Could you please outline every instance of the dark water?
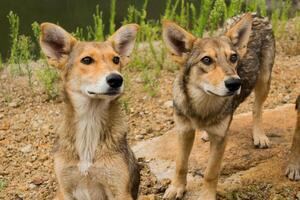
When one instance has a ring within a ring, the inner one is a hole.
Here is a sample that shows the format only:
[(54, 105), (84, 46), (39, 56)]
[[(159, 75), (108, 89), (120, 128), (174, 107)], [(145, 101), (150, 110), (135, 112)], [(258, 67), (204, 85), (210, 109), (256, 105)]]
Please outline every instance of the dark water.
[[(59, 24), (69, 31), (75, 31), (75, 27), (84, 27), (93, 24), (92, 15), (95, 11), (96, 5), (99, 4), (100, 8), (103, 12), (103, 18), (106, 25), (106, 31), (108, 28), (108, 21), (110, 14), (110, 8), (111, 0), (0, 0), (0, 52), (3, 57), (7, 57), (10, 48), (9, 29), (8, 19), (6, 17), (10, 10), (11, 10), (18, 14), (20, 18), (20, 34), (32, 35), (31, 25), (33, 21), (42, 22), (46, 21), (55, 23), (59, 22)], [(134, 5), (139, 8), (141, 8), (143, 4), (144, 0), (117, 0), (116, 7), (116, 23), (118, 28), (122, 20), (127, 13), (127, 9), (129, 5)], [(166, 0), (149, 0), (147, 11), (148, 11), (148, 18), (155, 19), (159, 19), (163, 13), (166, 5)], [(197, 4), (201, 0), (188, 0)]]

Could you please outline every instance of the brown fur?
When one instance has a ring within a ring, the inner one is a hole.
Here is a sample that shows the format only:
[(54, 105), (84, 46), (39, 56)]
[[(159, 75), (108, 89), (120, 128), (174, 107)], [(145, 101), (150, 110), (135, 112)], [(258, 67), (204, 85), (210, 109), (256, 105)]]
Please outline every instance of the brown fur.
[[(200, 199), (207, 200), (211, 200), (216, 198), (216, 191), (219, 173), (221, 168), (221, 163), (227, 140), (227, 134), (232, 118), (234, 112), (238, 105), (255, 89), (254, 122), (253, 138), (255, 146), (262, 148), (268, 147), (269, 143), (268, 139), (262, 130), (261, 120), (262, 110), (262, 105), (268, 93), (275, 53), (275, 43), (273, 34), (268, 21), (253, 14), (246, 14), (234, 19), (226, 33), (219, 37), (205, 38), (197, 38), (172, 22), (164, 22), (163, 29), (163, 38), (167, 47), (175, 61), (182, 65), (174, 84), (173, 95), (176, 129), (178, 133), (178, 147), (179, 151), (176, 160), (176, 171), (171, 185), (165, 193), (164, 198), (169, 199), (179, 199), (183, 197), (186, 185), (186, 177), (188, 169), (188, 160), (193, 144), (195, 132), (198, 129), (205, 130), (209, 137), (211, 148), (210, 156), (204, 177), (204, 181)], [(233, 92), (229, 90), (225, 82), (231, 79), (241, 79), (241, 88)], [(233, 54), (238, 54), (238, 62), (233, 62), (230, 60)], [(208, 65), (203, 59), (209, 57), (211, 61)]]
[[(117, 99), (119, 94), (115, 97), (100, 94), (100, 96), (85, 94), (81, 88), (86, 86), (95, 85), (106, 74), (113, 72), (118, 73), (121, 69), (128, 61), (128, 56), (132, 46), (127, 46), (134, 43), (138, 25), (126, 25), (121, 28), (105, 42), (82, 42), (78, 41), (61, 28), (53, 24), (47, 23), (41, 24), (42, 34), (40, 43), (42, 48), (48, 59), (49, 63), (61, 70), (62, 75), (65, 100), (65, 113), (59, 134), (58, 144), (54, 154), (54, 158), (55, 170), (58, 182), (59, 190), (56, 199), (63, 200), (76, 199), (81, 200), (85, 199), (96, 200), (112, 200), (137, 199), (139, 183), (139, 172), (137, 163), (133, 154), (126, 141), (127, 127)], [(82, 63), (82, 58), (88, 56), (94, 59), (93, 63), (88, 65)], [(114, 56), (120, 56), (120, 64), (116, 64), (111, 61)]]
[(293, 143), (292, 143), (290, 159), (289, 164), (286, 171), (286, 175), (290, 180), (294, 180), (296, 181), (300, 180), (300, 95), (299, 95), (296, 102), (297, 118), (295, 131), (293, 139)]

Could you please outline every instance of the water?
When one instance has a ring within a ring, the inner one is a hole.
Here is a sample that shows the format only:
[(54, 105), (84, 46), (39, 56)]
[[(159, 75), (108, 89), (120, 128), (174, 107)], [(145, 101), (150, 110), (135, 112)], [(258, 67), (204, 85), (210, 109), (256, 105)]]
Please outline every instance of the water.
[[(96, 5), (99, 4), (100, 8), (103, 12), (103, 18), (106, 25), (105, 29), (108, 30), (108, 23), (110, 12), (110, 5), (111, 1), (107, 0), (29, 0), (0, 0), (0, 52), (3, 57), (7, 58), (10, 46), (9, 29), (8, 19), (6, 17), (10, 10), (14, 11), (20, 18), (20, 34), (30, 35), (32, 36), (31, 24), (35, 21), (41, 23), (46, 21), (55, 23), (59, 22), (60, 25), (70, 32), (75, 31), (76, 27), (84, 27), (93, 24), (92, 15), (95, 11)], [(118, 28), (127, 13), (127, 9), (129, 5), (134, 5), (139, 8), (141, 8), (143, 4), (144, 0), (117, 0), (116, 7), (116, 24)], [(147, 10), (148, 18), (153, 19), (160, 19), (160, 17), (163, 13), (166, 5), (166, 0), (149, 0), (149, 2)], [(200, 0), (188, 0), (196, 3)]]

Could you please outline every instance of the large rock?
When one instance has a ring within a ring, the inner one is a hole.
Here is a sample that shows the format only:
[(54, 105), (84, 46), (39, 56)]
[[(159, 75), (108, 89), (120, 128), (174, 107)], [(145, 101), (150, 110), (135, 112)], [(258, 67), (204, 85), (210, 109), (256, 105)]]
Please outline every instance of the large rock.
[[(290, 185), (294, 183), (289, 182), (284, 176), (284, 169), (286, 165), (286, 161), (287, 153), (290, 147), (296, 118), (296, 113), (294, 109), (294, 105), (289, 104), (272, 110), (265, 110), (263, 118), (264, 129), (272, 142), (270, 149), (255, 149), (252, 142), (252, 113), (247, 113), (234, 116), (233, 122), (230, 129), (230, 135), (223, 162), (223, 167), (219, 182), (219, 190), (240, 187), (242, 183), (249, 181), (247, 180), (270, 182), (275, 185), (281, 184)], [(132, 148), (138, 158), (143, 157), (149, 161), (149, 166), (151, 170), (159, 180), (172, 177), (175, 170), (175, 158), (177, 153), (176, 134), (173, 130), (159, 137), (145, 141), (140, 142)], [(205, 143), (200, 139), (200, 135), (196, 135), (193, 149), (190, 157), (188, 179), (188, 192), (185, 199), (197, 199), (201, 185), (202, 177), (209, 155), (209, 142)]]

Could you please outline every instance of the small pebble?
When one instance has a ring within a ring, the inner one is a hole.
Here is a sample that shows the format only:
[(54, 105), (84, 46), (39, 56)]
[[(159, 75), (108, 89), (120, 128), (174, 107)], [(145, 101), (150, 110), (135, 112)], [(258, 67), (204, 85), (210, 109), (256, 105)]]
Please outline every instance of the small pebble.
[(33, 145), (29, 144), (25, 146), (20, 149), (21, 152), (26, 153), (30, 153), (32, 150), (32, 146)]

